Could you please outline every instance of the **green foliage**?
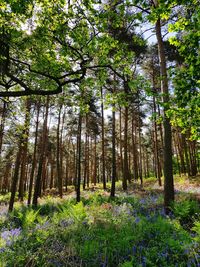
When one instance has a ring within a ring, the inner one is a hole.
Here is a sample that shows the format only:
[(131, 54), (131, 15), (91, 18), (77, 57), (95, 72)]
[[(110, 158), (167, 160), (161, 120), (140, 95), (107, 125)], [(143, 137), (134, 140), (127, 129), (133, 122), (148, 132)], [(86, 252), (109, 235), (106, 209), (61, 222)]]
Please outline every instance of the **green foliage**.
[(27, 229), (31, 227), (34, 227), (35, 222), (36, 223), (38, 215), (40, 211), (39, 209), (37, 210), (32, 209), (30, 208), (28, 209), (24, 207), (18, 210), (15, 210), (9, 215), (11, 220), (13, 220), (16, 224), (18, 226), (22, 227), (23, 229)]
[(174, 87), (175, 87), (175, 104), (171, 111), (171, 115), (173, 124), (180, 127), (184, 132), (189, 131), (192, 139), (199, 139), (199, 127), (200, 123), (199, 116), (199, 107), (200, 99), (199, 95), (200, 65), (199, 51), (198, 50), (200, 37), (199, 33), (200, 27), (199, 5), (198, 1), (192, 1), (184, 2), (183, 9), (185, 16), (181, 14), (179, 18), (175, 24), (169, 26), (169, 30), (175, 32), (179, 32), (179, 35), (170, 38), (170, 43), (176, 46), (182, 59), (179, 66), (174, 70), (172, 74)]
[(28, 265), (37, 266), (85, 266), (89, 267), (96, 266), (146, 266), (185, 266), (185, 262), (189, 261), (194, 259), (197, 252), (197, 245), (193, 246), (193, 242), (198, 245), (199, 239), (199, 220), (196, 219), (192, 231), (197, 234), (193, 237), (181, 225), (178, 220), (196, 212), (196, 204), (192, 201), (182, 201), (174, 209), (175, 219), (165, 216), (160, 208), (161, 197), (152, 193), (143, 198), (139, 197), (117, 197), (113, 201), (106, 196), (100, 191), (82, 202), (75, 204), (71, 201), (63, 200), (54, 204), (50, 198), (35, 211), (25, 207), (16, 209), (8, 218), (10, 225), (4, 221), (4, 228), (2, 228), (2, 234), (6, 226), (10, 229), (18, 227), (22, 227), (22, 231), (19, 238), (13, 239), (13, 243), (9, 245), (2, 243), (1, 248), (0, 261), (7, 266), (24, 266)]
[(196, 215), (200, 213), (200, 208), (198, 202), (194, 200), (187, 200), (187, 199), (180, 202), (174, 202), (172, 209), (173, 213), (174, 213), (175, 217), (179, 219), (181, 223), (185, 223), (189, 221), (192, 221)]
[(70, 204), (71, 203), (66, 203), (63, 205), (58, 206), (58, 213), (55, 213), (53, 217), (53, 221), (57, 223), (63, 219), (71, 219), (75, 222), (78, 223), (83, 221), (86, 216), (85, 207), (84, 207), (82, 202), (80, 202), (74, 205)]
[(194, 227), (192, 229), (196, 234), (195, 238), (194, 238), (199, 244), (200, 247), (200, 221), (195, 221), (194, 223)]
[(8, 203), (10, 199), (11, 194), (9, 193), (5, 193), (7, 194), (0, 195), (0, 203)]

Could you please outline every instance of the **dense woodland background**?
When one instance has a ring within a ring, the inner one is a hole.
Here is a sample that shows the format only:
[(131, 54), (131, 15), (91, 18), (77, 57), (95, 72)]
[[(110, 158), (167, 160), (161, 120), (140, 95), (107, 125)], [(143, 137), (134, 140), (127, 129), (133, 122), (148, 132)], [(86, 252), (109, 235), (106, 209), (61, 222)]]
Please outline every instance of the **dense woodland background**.
[(2, 0), (0, 4), (0, 200), (0, 215), (0, 266), (105, 266), (135, 267), (142, 266), (200, 266), (200, 222), (199, 218), (200, 182), (199, 174), (200, 166), (199, 139), (200, 119), (200, 99), (199, 95), (200, 71), (199, 45), (200, 41), (200, 0), (187, 1), (183, 0), (81, 0), (73, 1), (57, 0)]

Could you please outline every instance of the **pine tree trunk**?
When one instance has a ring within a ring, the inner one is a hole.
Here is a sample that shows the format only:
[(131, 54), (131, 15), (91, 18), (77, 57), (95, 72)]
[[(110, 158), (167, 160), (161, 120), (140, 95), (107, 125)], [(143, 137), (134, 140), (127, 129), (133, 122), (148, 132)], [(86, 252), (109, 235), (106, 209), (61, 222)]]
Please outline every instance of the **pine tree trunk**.
[(25, 123), (24, 127), (25, 127), (23, 135), (24, 135), (23, 139), (23, 143), (21, 161), (21, 172), (19, 186), (19, 193), (18, 197), (20, 201), (23, 201), (24, 197), (24, 186), (25, 178), (27, 163), (28, 142), (29, 135), (30, 121), (30, 115), (31, 103), (29, 98), (27, 98), (26, 101), (25, 119)]
[(128, 164), (128, 108), (126, 105), (125, 109), (124, 120), (124, 162), (123, 179), (122, 184), (123, 190), (127, 190), (127, 180), (129, 175)]
[(186, 163), (186, 167), (188, 175), (189, 176), (191, 176), (191, 169), (189, 160), (188, 151), (187, 145), (186, 138), (184, 134), (182, 134), (182, 139), (184, 151), (185, 159)]
[(88, 169), (88, 140), (87, 125), (87, 113), (86, 115), (86, 124), (85, 139), (84, 158), (85, 159), (84, 162), (84, 168), (83, 183), (83, 190), (85, 190), (86, 186), (87, 175)]
[(80, 202), (80, 192), (81, 176), (81, 140), (82, 124), (82, 116), (80, 112), (79, 116), (78, 125), (77, 143), (77, 171), (76, 188), (76, 201), (79, 202)]
[(122, 109), (120, 106), (119, 115), (119, 131), (120, 137), (119, 135), (120, 139), (120, 163), (121, 171), (121, 175), (123, 175), (124, 166), (123, 163), (123, 148), (122, 133)]
[(104, 110), (103, 93), (103, 89), (101, 86), (101, 115), (102, 119), (101, 123), (102, 133), (102, 177), (103, 185), (103, 189), (106, 190), (106, 184), (105, 167), (105, 142), (104, 138), (105, 140), (104, 133)]
[(4, 130), (6, 115), (8, 104), (4, 99), (3, 105), (1, 117), (0, 132), (0, 157), (1, 155), (2, 150), (3, 138), (4, 134)]
[(139, 175), (141, 187), (143, 184), (143, 171), (142, 156), (142, 148), (141, 133), (141, 124), (140, 111), (140, 107), (138, 103), (138, 139), (139, 143), (138, 141), (139, 149)]
[(112, 172), (111, 189), (111, 193), (110, 195), (111, 197), (115, 197), (115, 189), (116, 173), (116, 151), (115, 147), (116, 137), (115, 120), (115, 106), (113, 103), (112, 118)]
[(134, 180), (137, 181), (138, 179), (138, 164), (137, 153), (137, 149), (135, 140), (134, 131), (135, 133), (134, 120), (134, 115), (133, 113), (132, 122), (132, 143), (133, 159), (133, 165), (134, 173), (133, 171), (134, 175)]
[(40, 106), (40, 102), (38, 102), (36, 106), (37, 107), (36, 124), (35, 134), (34, 147), (33, 158), (32, 163), (32, 167), (30, 177), (29, 189), (28, 198), (28, 203), (26, 204), (30, 205), (31, 203), (32, 194), (33, 186), (33, 181), (36, 167), (37, 163), (36, 158), (37, 149), (38, 139), (38, 132), (39, 120)]
[(43, 126), (43, 132), (41, 141), (41, 148), (39, 160), (37, 177), (36, 178), (34, 192), (33, 198), (33, 202), (32, 202), (34, 206), (37, 206), (38, 202), (38, 198), (40, 194), (42, 182), (42, 177), (44, 162), (46, 156), (47, 140), (47, 126), (49, 110), (49, 96), (47, 96), (46, 107), (45, 112), (45, 116)]
[(97, 138), (95, 134), (94, 139), (94, 165), (93, 180), (94, 184), (96, 187), (97, 175), (97, 160), (96, 149), (97, 143), (96, 138)]
[(59, 108), (58, 120), (57, 127), (57, 140), (56, 157), (57, 174), (58, 187), (59, 195), (61, 199), (63, 195), (63, 186), (62, 179), (61, 166), (60, 153), (61, 153), (60, 149), (61, 145), (60, 146), (61, 141), (60, 134), (60, 128), (61, 118), (62, 104)]
[(17, 187), (18, 179), (19, 174), (20, 164), (22, 149), (21, 143), (20, 141), (19, 149), (16, 157), (15, 168), (12, 181), (11, 190), (11, 195), (9, 203), (9, 211), (11, 212), (13, 209), (15, 197)]
[(170, 121), (168, 117), (167, 118), (167, 113), (169, 101), (169, 93), (168, 84), (167, 71), (166, 62), (165, 58), (164, 45), (161, 32), (161, 23), (159, 18), (156, 23), (156, 35), (158, 43), (158, 49), (160, 66), (161, 78), (161, 90), (163, 95), (164, 113), (164, 119), (163, 123), (164, 129), (164, 204), (166, 212), (167, 213), (169, 213), (170, 209), (171, 202), (174, 201), (174, 184), (173, 175), (172, 154), (172, 137)]
[[(155, 151), (154, 149), (155, 153), (155, 158), (156, 172), (157, 176), (156, 174), (158, 180), (159, 186), (162, 186), (161, 176), (160, 169), (160, 164), (158, 152), (158, 143), (157, 126), (157, 118), (156, 113), (157, 115), (156, 105), (155, 96), (153, 96), (153, 107), (154, 117), (155, 115), (154, 120), (154, 139)], [(155, 86), (154, 84), (153, 86)]]

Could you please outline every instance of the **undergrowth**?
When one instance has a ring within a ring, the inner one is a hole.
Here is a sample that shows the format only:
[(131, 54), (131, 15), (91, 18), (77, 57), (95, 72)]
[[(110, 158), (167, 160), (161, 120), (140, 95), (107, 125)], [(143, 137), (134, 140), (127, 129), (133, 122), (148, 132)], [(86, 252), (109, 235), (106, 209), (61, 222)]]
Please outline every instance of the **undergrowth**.
[(200, 266), (200, 220), (199, 216), (200, 210), (197, 202), (179, 196), (176, 203), (172, 207), (172, 213), (168, 216), (166, 216), (162, 207), (163, 198), (161, 194), (151, 192), (142, 197), (140, 196), (121, 196), (117, 197), (113, 200), (103, 194), (100, 191), (82, 199), (82, 202), (76, 204), (74, 199), (69, 200), (55, 201), (51, 198), (47, 198), (45, 203), (34, 209), (23, 206), (17, 208), (11, 213), (1, 218), (0, 229), (1, 227), (0, 252), (0, 266), (10, 267), (15, 266), (69, 266), (102, 267), (159, 266)]

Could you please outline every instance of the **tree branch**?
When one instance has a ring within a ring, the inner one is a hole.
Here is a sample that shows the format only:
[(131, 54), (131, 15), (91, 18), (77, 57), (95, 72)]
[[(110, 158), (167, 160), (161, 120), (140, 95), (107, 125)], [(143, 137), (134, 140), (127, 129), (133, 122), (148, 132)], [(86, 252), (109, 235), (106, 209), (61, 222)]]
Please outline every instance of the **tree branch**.
[(56, 89), (47, 91), (45, 90), (30, 90), (30, 89), (23, 91), (6, 91), (4, 92), (0, 91), (0, 97), (17, 97), (33, 95), (40, 95), (44, 96), (49, 95), (54, 95), (62, 92), (62, 87), (60, 84)]

